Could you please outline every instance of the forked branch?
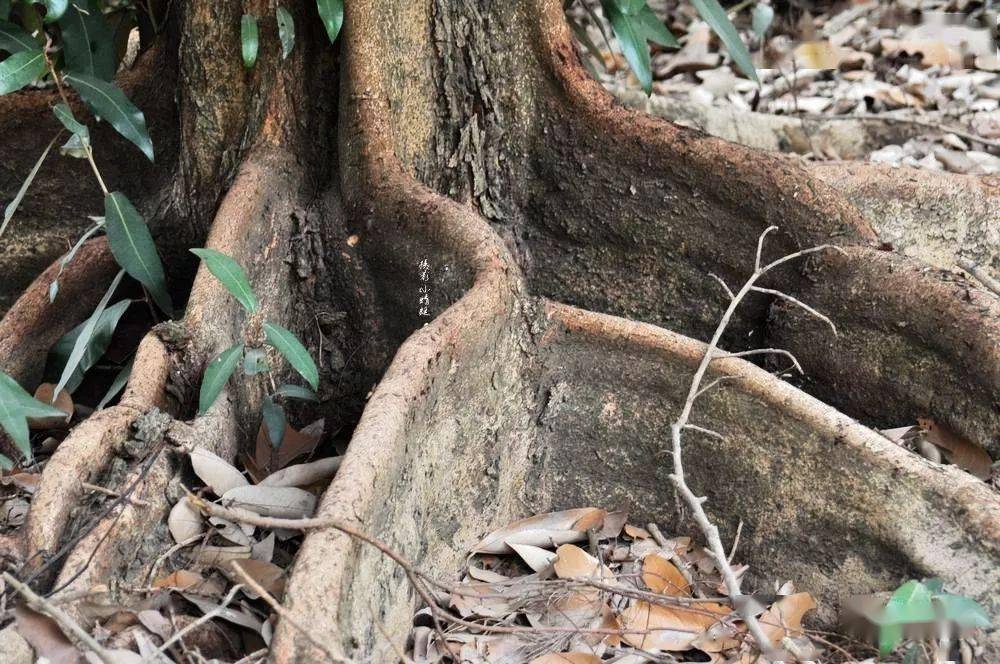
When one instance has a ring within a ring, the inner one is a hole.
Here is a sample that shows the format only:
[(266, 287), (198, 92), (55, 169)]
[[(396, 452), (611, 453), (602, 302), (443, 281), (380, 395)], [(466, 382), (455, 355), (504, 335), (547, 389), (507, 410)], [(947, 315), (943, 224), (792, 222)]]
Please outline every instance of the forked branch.
[[(753, 273), (735, 295), (722, 283), (730, 297), (730, 302), (718, 325), (692, 380), (686, 399), (679, 417), (671, 425), (673, 472), (669, 477), (690, 509), (697, 524), (708, 542), (710, 552), (721, 572), (730, 598), (734, 599), (741, 595), (740, 582), (729, 563), (729, 558), (723, 546), (717, 526), (710, 521), (703, 507), (708, 497), (696, 495), (686, 482), (683, 465), (682, 434), (685, 430), (706, 431), (689, 423), (690, 416), (696, 399), (703, 392), (701, 385), (709, 365), (713, 360), (725, 357), (746, 356), (755, 352), (718, 355), (718, 344), (737, 308), (749, 292), (761, 292), (773, 295), (794, 303), (830, 325), (836, 334), (836, 329), (831, 320), (798, 300), (779, 291), (757, 287), (756, 283), (771, 270), (794, 259), (828, 249), (842, 251), (833, 245), (822, 245), (789, 254), (761, 267), (761, 259), (766, 235), (778, 227), (771, 226), (764, 230), (758, 240)], [(736, 607), (762, 652), (770, 657), (774, 652), (774, 648), (757, 619), (745, 603), (734, 601)], [(799, 368), (797, 360), (787, 352), (774, 349), (763, 349), (755, 353), (781, 354), (791, 357), (795, 366)]]

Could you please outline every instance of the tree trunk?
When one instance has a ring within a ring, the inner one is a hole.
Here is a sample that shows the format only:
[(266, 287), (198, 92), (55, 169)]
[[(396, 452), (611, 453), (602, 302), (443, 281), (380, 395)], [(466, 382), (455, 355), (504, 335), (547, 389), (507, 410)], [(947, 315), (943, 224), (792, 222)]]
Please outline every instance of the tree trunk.
[[(639, 519), (673, 520), (666, 435), (692, 370), (707, 339), (728, 299), (710, 272), (736, 287), (751, 273), (758, 235), (771, 224), (766, 258), (831, 241), (843, 247), (777, 271), (767, 284), (814, 306), (834, 320), (837, 336), (775, 297), (758, 293), (743, 306), (722, 345), (732, 351), (778, 345), (797, 355), (807, 374), (796, 388), (741, 360), (719, 362), (712, 371), (733, 376), (696, 409), (698, 422), (726, 434), (726, 441), (691, 439), (692, 479), (727, 537), (744, 521), (742, 552), (758, 588), (786, 577), (823, 599), (822, 623), (832, 624), (839, 598), (889, 588), (908, 577), (941, 575), (958, 591), (982, 598), (1000, 579), (1000, 498), (985, 484), (954, 467), (935, 468), (869, 430), (931, 417), (1000, 457), (1000, 301), (984, 289), (881, 247), (862, 211), (844, 195), (854, 181), (872, 176), (862, 164), (838, 180), (820, 178), (799, 159), (745, 148), (619, 106), (581, 67), (557, 0), (478, 3), (471, 0), (351, 0), (338, 49), (329, 47), (311, 2), (289, 2), (299, 32), (294, 52), (282, 61), (273, 17), (262, 0), (184, 3), (176, 22), (178, 105), (155, 103), (146, 112), (164, 123), (163, 142), (177, 144), (142, 206), (167, 254), (203, 243), (245, 264), (268, 317), (296, 331), (320, 360), (323, 404), (307, 415), (325, 415), (329, 431), (355, 428), (346, 460), (320, 502), (318, 514), (347, 519), (446, 579), (456, 574), (466, 549), (486, 530), (527, 512), (591, 504), (631, 510)], [(69, 593), (114, 576), (141, 580), (168, 537), (162, 526), (183, 460), (165, 451), (129, 471), (149, 509), (125, 504), (91, 525), (73, 513), (85, 482), (103, 476), (129, 436), (193, 441), (229, 459), (253, 442), (264, 386), (256, 380), (233, 380), (208, 415), (195, 417), (198, 384), (206, 362), (241, 336), (243, 313), (203, 269), (186, 299), (184, 344), (157, 327), (141, 345), (130, 385), (121, 402), (74, 429), (47, 465), (17, 546), (39, 578)], [(314, 633), (352, 657), (372, 656), (386, 647), (370, 611), (401, 644), (413, 611), (413, 595), (390, 562), (333, 530), (306, 536), (284, 602)], [(88, 287), (112, 269), (100, 242), (68, 281), (80, 297), (47, 303), (52, 270), (42, 274), (0, 322), (0, 367), (26, 384), (36, 382), (49, 344), (89, 312)], [(261, 54), (256, 68), (245, 72), (239, 60), (239, 16), (247, 10), (261, 17)], [(290, 624), (280, 623), (272, 648), (277, 661), (320, 661)], [(429, 264), (430, 312), (420, 315), (420, 262)], [(190, 262), (168, 261), (175, 290), (183, 293)], [(79, 205), (83, 195), (53, 191), (45, 196), (63, 206)]]

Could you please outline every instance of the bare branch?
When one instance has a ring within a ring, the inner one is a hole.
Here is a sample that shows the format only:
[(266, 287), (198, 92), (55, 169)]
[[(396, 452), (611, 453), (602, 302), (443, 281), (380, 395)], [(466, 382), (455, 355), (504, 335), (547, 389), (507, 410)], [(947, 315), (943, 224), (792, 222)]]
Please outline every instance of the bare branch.
[(779, 290), (757, 287), (755, 286), (750, 289), (755, 292), (773, 295), (792, 303), (798, 306), (817, 318), (828, 324), (831, 328), (835, 337), (838, 333), (835, 324), (825, 315), (798, 299)]
[(703, 427), (696, 425), (690, 424), (684, 425), (684, 429), (699, 432), (721, 440), (726, 440), (725, 436), (713, 430)]
[(734, 298), (734, 294), (732, 291), (722, 278), (717, 275), (713, 273), (710, 273), (709, 276), (716, 280), (722, 287), (731, 300)]
[(765, 229), (758, 238), (757, 248), (755, 257), (754, 272), (759, 272), (762, 255), (764, 241), (767, 235), (771, 232), (778, 229), (778, 227), (773, 225)]
[[(793, 354), (786, 350), (773, 348), (765, 348), (763, 349), (755, 349), (733, 353), (727, 353), (722, 355), (716, 354), (712, 356), (712, 361), (729, 358), (740, 358), (757, 355), (768, 354), (775, 354), (782, 355), (789, 358), (792, 362), (794, 367), (800, 374), (805, 374), (800, 364)], [(702, 390), (712, 386), (720, 379), (718, 379)]]
[(100, 644), (85, 630), (64, 611), (36, 593), (9, 573), (3, 572), (3, 579), (20, 594), (24, 597), (29, 607), (55, 620), (63, 630), (71, 634), (81, 643), (89, 649), (105, 664), (115, 664), (116, 660), (114, 655)]

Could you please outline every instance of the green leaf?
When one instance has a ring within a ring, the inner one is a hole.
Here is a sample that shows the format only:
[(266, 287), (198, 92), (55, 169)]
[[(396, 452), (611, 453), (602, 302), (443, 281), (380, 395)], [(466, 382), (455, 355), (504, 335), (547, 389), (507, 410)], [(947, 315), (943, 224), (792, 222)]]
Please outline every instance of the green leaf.
[(918, 581), (912, 580), (903, 584), (893, 593), (878, 619), (879, 629), (879, 648), (882, 655), (887, 655), (899, 645), (903, 638), (902, 625), (935, 621), (936, 616), (929, 591), (925, 585)]
[(29, 394), (15, 381), (4, 372), (0, 371), (0, 425), (7, 433), (28, 461), (32, 458), (27, 417), (65, 417), (65, 413), (50, 405), (36, 400)]
[(88, 127), (77, 120), (71, 110), (65, 103), (60, 103), (53, 106), (53, 112), (57, 118), (61, 123), (71, 134), (80, 136), (86, 138), (89, 142), (89, 132)]
[(12, 201), (5, 208), (3, 220), (0, 224), (0, 236), (2, 236), (5, 229), (16, 211), (29, 187), (35, 178), (41, 166), (58, 137), (58, 133), (50, 142), (41, 155), (31, 170)]
[(942, 593), (934, 596), (934, 600), (938, 602), (943, 610), (943, 618), (952, 621), (963, 628), (989, 628), (991, 624), (990, 616), (980, 604), (970, 598), (954, 594)]
[(283, 439), (286, 425), (286, 417), (284, 411), (280, 405), (274, 402), (271, 397), (265, 397), (262, 404), (262, 414), (264, 423), (271, 443), (274, 448), (279, 447)]
[(758, 39), (762, 39), (772, 24), (774, 16), (774, 11), (771, 6), (763, 3), (757, 3), (754, 8), (752, 14), (752, 29), (755, 35)]
[(601, 52), (589, 37), (585, 27), (571, 16), (567, 14), (566, 18), (573, 32), (577, 39), (586, 49), (590, 57), (589, 59), (584, 59), (584, 63), (595, 78), (599, 77), (595, 68), (593, 62), (599, 63), (602, 69), (606, 69)]
[(244, 373), (247, 375), (255, 375), (267, 372), (270, 368), (267, 359), (267, 354), (265, 350), (261, 348), (250, 348), (246, 350), (244, 358)]
[(31, 83), (43, 75), (47, 67), (44, 57), (44, 53), (40, 50), (24, 50), (10, 56), (0, 63), (0, 95), (4, 95), (18, 90)]
[(305, 401), (318, 402), (319, 398), (317, 394), (311, 390), (298, 385), (288, 384), (283, 384), (276, 390), (275, 394), (287, 398), (297, 399)]
[(257, 23), (255, 17), (246, 13), (241, 20), (241, 33), (242, 55), (244, 66), (249, 69), (253, 67), (257, 59), (259, 44), (259, 36)]
[(9, 19), (11, 8), (11, 0), (0, 0), (0, 20), (5, 21)]
[(335, 42), (338, 36), (342, 26), (344, 18), (344, 4), (343, 0), (317, 0), (317, 8), (331, 43)]
[[(132, 303), (132, 300), (125, 299), (109, 307), (103, 312), (92, 330), (90, 339), (85, 342), (85, 350), (73, 372), (65, 384), (66, 391), (71, 394), (78, 388), (86, 372), (96, 364), (110, 346), (113, 335), (122, 316)], [(87, 323), (85, 322), (72, 329), (56, 342), (49, 354), (49, 361), (52, 366), (63, 367), (68, 363), (74, 348)]]
[(67, 71), (79, 75), (96, 78), (107, 82), (113, 80), (116, 70), (116, 50), (113, 32), (105, 19), (97, 0), (76, 0), (73, 5), (58, 21), (63, 39)]
[(105, 228), (111, 250), (117, 261), (130, 275), (145, 286), (160, 309), (169, 315), (173, 314), (173, 306), (166, 285), (164, 271), (152, 237), (143, 219), (124, 195), (120, 192), (112, 192), (105, 197)]
[(94, 410), (102, 410), (124, 387), (130, 379), (135, 357), (133, 356), (128, 362), (118, 373), (113, 380), (107, 391)]
[(3, 454), (0, 454), (0, 469), (7, 471), (12, 470), (14, 466), (14, 462), (10, 458)]
[(263, 326), (266, 334), (268, 344), (276, 348), (314, 389), (318, 389), (319, 377), (317, 366), (301, 342), (288, 330), (274, 323), (265, 322)]
[(204, 261), (207, 268), (240, 303), (251, 314), (256, 313), (260, 307), (243, 268), (228, 256), (216, 250), (204, 248), (197, 248), (190, 251)]
[(0, 20), (0, 51), (7, 51), (10, 55), (21, 51), (38, 49), (40, 45), (33, 37), (22, 28), (16, 24), (10, 23), (5, 20)]
[(62, 371), (61, 376), (53, 393), (57, 395), (63, 390), (72, 377), (87, 352), (91, 340), (102, 316), (114, 292), (123, 278), (125, 271), (121, 270), (117, 274), (96, 308), (81, 330), (74, 343)]
[(645, 39), (662, 46), (675, 48), (679, 47), (679, 43), (675, 37), (664, 24), (646, 4), (636, 14), (636, 21), (639, 31)]
[(88, 156), (88, 146), (79, 134), (72, 134), (68, 140), (59, 148), (59, 152), (63, 156), (79, 159), (86, 159)]
[(243, 343), (237, 343), (226, 350), (210, 362), (205, 371), (200, 391), (199, 402), (199, 414), (204, 414), (212, 406), (237, 366), (244, 347)]
[(43, 4), (46, 8), (45, 22), (50, 23), (58, 20), (64, 15), (69, 5), (69, 0), (35, 0), (36, 4)]
[(113, 84), (79, 73), (65, 74), (64, 79), (72, 85), (95, 114), (110, 123), (118, 133), (134, 144), (153, 162), (154, 158), (153, 145), (148, 133), (143, 113), (131, 103), (121, 90)]
[(103, 217), (101, 221), (82, 235), (73, 246), (69, 252), (60, 260), (60, 264), (59, 271), (50, 286), (49, 292), (50, 302), (55, 300), (56, 295), (58, 291), (58, 280), (62, 273), (75, 256), (84, 243), (98, 231), (103, 227)]
[(749, 52), (726, 13), (725, 9), (719, 4), (718, 0), (690, 0), (695, 8), (702, 17), (718, 35), (730, 53), (736, 65), (751, 79), (759, 84), (759, 80)]
[(602, 6), (615, 34), (619, 41), (622, 52), (645, 92), (650, 95), (652, 88), (652, 76), (650, 62), (650, 56), (645, 37), (637, 31), (637, 22), (633, 16), (626, 15), (613, 0), (602, 0)]
[(295, 38), (295, 31), (294, 20), (291, 14), (283, 7), (279, 6), (276, 11), (277, 21), (279, 32), (279, 36), (282, 46), (282, 53), (283, 59), (286, 59), (294, 48)]

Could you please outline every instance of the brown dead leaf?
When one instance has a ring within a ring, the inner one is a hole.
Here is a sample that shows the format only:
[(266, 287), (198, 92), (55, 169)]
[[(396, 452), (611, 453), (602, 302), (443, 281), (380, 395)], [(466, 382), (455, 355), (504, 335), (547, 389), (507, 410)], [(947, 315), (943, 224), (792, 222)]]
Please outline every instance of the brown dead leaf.
[(472, 549), (472, 553), (484, 553), (505, 554), (514, 553), (508, 543), (527, 544), (535, 546), (553, 546), (585, 539), (587, 530), (598, 527), (602, 524), (607, 511), (597, 508), (578, 508), (568, 510), (543, 514), (516, 521), (488, 535)]
[(780, 643), (785, 636), (797, 636), (801, 634), (801, 622), (805, 613), (817, 607), (816, 603), (809, 593), (798, 593), (792, 595), (784, 596), (774, 603), (759, 619), (763, 631), (773, 643)]
[(643, 561), (643, 570), (642, 577), (644, 582), (653, 592), (665, 594), (671, 596), (686, 596), (690, 595), (688, 588), (689, 584), (679, 569), (672, 563), (659, 555), (653, 554), (645, 557)]
[(279, 487), (255, 485), (233, 487), (222, 496), (224, 504), (233, 504), (240, 508), (247, 509), (261, 515), (280, 518), (300, 518), (312, 516), (316, 506), (316, 498), (313, 494), (295, 487)]
[(34, 399), (53, 406), (66, 414), (65, 417), (51, 417), (31, 418), (27, 419), (29, 427), (34, 430), (64, 428), (68, 423), (74, 411), (74, 405), (71, 397), (64, 389), (60, 391), (58, 396), (53, 403), (55, 385), (50, 383), (41, 383), (35, 391)]
[(212, 452), (203, 448), (198, 447), (191, 451), (190, 458), (194, 472), (216, 495), (221, 496), (232, 488), (246, 486), (248, 482), (241, 472), (231, 464)]
[(13, 486), (28, 493), (33, 494), (37, 488), (41, 478), (41, 473), (30, 473), (20, 472), (0, 477), (0, 484), (7, 486)]
[(295, 459), (312, 453), (321, 441), (325, 424), (322, 419), (305, 427), (299, 432), (286, 423), (286, 429), (280, 446), (276, 449), (272, 446), (265, 426), (262, 422), (257, 435), (254, 456), (245, 458), (245, 465), (252, 478), (258, 482), (277, 470), (285, 467)]
[(222, 589), (218, 582), (207, 579), (199, 573), (188, 570), (178, 570), (153, 582), (151, 587), (182, 591), (196, 591), (203, 594), (213, 595), (221, 593)]
[(921, 55), (921, 64), (927, 67), (937, 66), (946, 67), (963, 68), (963, 57), (961, 52), (950, 47), (945, 42), (934, 40), (921, 40), (915, 39), (901, 40), (886, 38), (881, 41), (882, 52), (888, 56), (905, 55)]
[[(598, 576), (601, 565), (599, 561), (579, 547), (572, 544), (562, 544), (556, 551), (556, 558), (553, 564), (557, 577), (564, 579), (594, 577)], [(613, 580), (613, 575), (609, 569), (607, 577)]]
[(203, 533), (206, 529), (205, 522), (198, 510), (189, 503), (186, 497), (182, 497), (172, 508), (168, 517), (168, 528), (172, 536), (177, 543), (183, 542)]
[(954, 432), (944, 425), (927, 418), (918, 418), (918, 423), (924, 431), (924, 437), (930, 442), (944, 450), (945, 456), (947, 460), (979, 478), (985, 480), (990, 478), (992, 467), (992, 460), (989, 454), (979, 446)]
[(646, 529), (628, 524), (627, 523), (624, 527), (625, 534), (634, 539), (647, 539), (651, 537), (650, 533)]
[(342, 456), (334, 456), (321, 459), (307, 463), (292, 465), (277, 471), (268, 476), (259, 482), (260, 486), (290, 487), (305, 487), (315, 482), (326, 481), (333, 477), (339, 468), (342, 460)]
[[(233, 583), (243, 583), (241, 577), (232, 568), (237, 566), (271, 595), (280, 601), (286, 584), (286, 578), (285, 571), (280, 567), (272, 563), (248, 558), (230, 561), (219, 568)], [(258, 595), (247, 587), (243, 592), (252, 599), (257, 599)]]
[(633, 603), (620, 617), (624, 629), (630, 632), (649, 630), (646, 634), (629, 633), (624, 635), (624, 640), (634, 647), (651, 650), (684, 651), (693, 647), (693, 642), (719, 620), (732, 612), (729, 607), (712, 603), (699, 603), (690, 607), (667, 607), (641, 601)]
[(530, 664), (599, 664), (603, 660), (591, 653), (569, 652), (564, 652), (560, 653), (551, 653), (532, 659)]
[(45, 658), (52, 664), (75, 664), (83, 660), (80, 652), (60, 629), (54, 620), (23, 605), (23, 603), (14, 608), (14, 612), (18, 632), (32, 647), (40, 658)]

